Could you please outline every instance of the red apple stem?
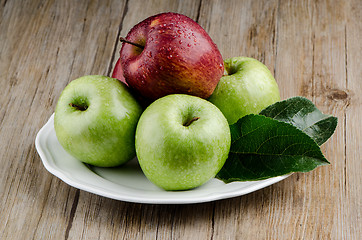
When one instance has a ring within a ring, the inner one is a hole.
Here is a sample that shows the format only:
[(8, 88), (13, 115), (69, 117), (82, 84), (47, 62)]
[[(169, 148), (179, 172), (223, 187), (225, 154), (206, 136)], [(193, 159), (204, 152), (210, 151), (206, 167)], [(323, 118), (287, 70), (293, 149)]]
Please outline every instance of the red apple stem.
[(133, 42), (131, 42), (122, 37), (120, 37), (120, 41), (123, 43), (127, 43), (133, 45), (142, 49), (144, 49), (144, 46), (141, 45)]
[(195, 117), (193, 118), (187, 122), (183, 124), (183, 126), (187, 127), (191, 125), (193, 122), (198, 120), (199, 119), (201, 118), (199, 117)]

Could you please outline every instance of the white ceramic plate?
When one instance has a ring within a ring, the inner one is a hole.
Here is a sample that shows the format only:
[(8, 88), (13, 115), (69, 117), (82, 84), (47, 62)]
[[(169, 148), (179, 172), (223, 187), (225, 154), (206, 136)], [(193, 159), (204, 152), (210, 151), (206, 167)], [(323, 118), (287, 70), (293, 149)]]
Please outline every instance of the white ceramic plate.
[(66, 183), (76, 188), (113, 199), (138, 203), (167, 204), (180, 204), (205, 202), (228, 198), (243, 195), (260, 189), (280, 181), (288, 177), (289, 175), (278, 177), (260, 181), (246, 182), (235, 182), (226, 184), (217, 179), (212, 179), (208, 182), (200, 187), (186, 191), (165, 191), (155, 186), (145, 177), (140, 168), (136, 158), (121, 167), (113, 168), (101, 168), (89, 166), (80, 162), (68, 154), (62, 147), (57, 139), (54, 128), (54, 113), (38, 133), (35, 142), (37, 150), (45, 167), (48, 171), (62, 180)]

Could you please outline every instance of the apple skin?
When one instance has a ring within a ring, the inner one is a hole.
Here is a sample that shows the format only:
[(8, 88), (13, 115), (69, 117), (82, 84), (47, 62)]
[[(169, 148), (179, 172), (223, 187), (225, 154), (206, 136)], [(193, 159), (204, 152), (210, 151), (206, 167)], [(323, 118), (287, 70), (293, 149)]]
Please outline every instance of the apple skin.
[[(218, 108), (206, 100), (194, 96), (182, 94), (172, 94), (159, 99), (152, 103), (143, 113), (140, 118), (136, 131), (136, 150), (139, 163), (144, 173), (148, 179), (156, 185), (166, 190), (185, 190), (194, 188), (203, 184), (215, 176), (223, 166), (228, 156), (231, 141), (229, 125), (226, 119)], [(190, 120), (198, 117), (200, 118), (190, 123), (187, 127)]]
[(135, 97), (137, 101), (141, 106), (144, 109), (151, 103), (146, 99), (140, 95), (135, 93), (128, 85), (125, 79), (123, 74), (123, 70), (120, 61), (120, 59), (119, 58), (115, 65), (114, 69), (112, 73), (112, 78), (115, 78), (119, 80), (127, 86), (130, 91), (131, 94)]
[(280, 100), (279, 88), (273, 76), (267, 67), (262, 63), (255, 59), (246, 57), (234, 57), (224, 61), (226, 75), (221, 78), (214, 92), (208, 100), (217, 106), (223, 113), (230, 125), (234, 123), (242, 117), (248, 114), (257, 114), (266, 107)]
[(69, 83), (62, 92), (55, 109), (54, 126), (57, 138), (64, 149), (70, 154), (82, 162), (101, 167), (112, 167), (120, 165), (130, 160), (135, 157), (135, 132), (138, 120), (142, 112), (142, 109), (130, 93), (125, 85), (116, 79), (103, 76), (92, 75), (79, 78)]
[(207, 98), (211, 95), (224, 72), (223, 59), (216, 45), (204, 29), (197, 23), (186, 16), (175, 13), (163, 13), (150, 17), (135, 25), (129, 32), (125, 40), (144, 46), (143, 49), (128, 43), (123, 43), (120, 53), (121, 65), (123, 69), (125, 78), (130, 87), (134, 89), (136, 93), (141, 95), (151, 102), (156, 99), (171, 94), (187, 94), (197, 96), (203, 98)]
[(111, 77), (114, 78), (118, 79), (119, 80), (128, 86), (128, 85), (123, 75), (123, 71), (120, 61), (120, 59), (118, 59), (116, 63)]

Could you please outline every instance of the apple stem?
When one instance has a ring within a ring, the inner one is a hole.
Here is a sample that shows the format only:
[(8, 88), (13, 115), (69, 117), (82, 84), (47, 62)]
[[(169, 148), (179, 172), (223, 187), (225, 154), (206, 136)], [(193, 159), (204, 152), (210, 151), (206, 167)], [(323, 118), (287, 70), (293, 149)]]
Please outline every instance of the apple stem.
[(72, 103), (68, 104), (72, 107), (76, 108), (78, 110), (83, 111), (87, 110), (88, 107), (86, 106), (80, 106)]
[(127, 43), (133, 45), (142, 49), (144, 49), (144, 46), (141, 45), (133, 42), (131, 42), (122, 37), (120, 37), (120, 41), (123, 43)]
[(191, 125), (193, 122), (198, 120), (199, 119), (201, 118), (199, 117), (195, 117), (193, 118), (187, 122), (183, 124), (183, 126), (187, 127)]

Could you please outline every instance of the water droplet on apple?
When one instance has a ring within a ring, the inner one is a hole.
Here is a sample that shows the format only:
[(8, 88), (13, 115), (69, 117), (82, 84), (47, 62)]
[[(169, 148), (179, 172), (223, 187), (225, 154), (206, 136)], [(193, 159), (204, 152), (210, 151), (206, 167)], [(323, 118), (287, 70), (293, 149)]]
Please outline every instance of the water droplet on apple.
[(188, 43), (187, 46), (190, 47), (191, 47), (191, 44)]
[(182, 34), (182, 31), (181, 30), (177, 30), (178, 35), (179, 34)]
[(153, 37), (148, 38), (151, 40), (149, 41), (153, 41), (154, 40)]
[(168, 55), (167, 58), (170, 59), (174, 56), (171, 55)]
[(179, 40), (179, 44), (182, 44), (182, 40)]
[(162, 72), (163, 69), (163, 66), (159, 66), (159, 68)]
[(152, 53), (149, 51), (145, 54), (150, 58), (152, 57)]
[(173, 49), (170, 47), (168, 47), (167, 50), (170, 51)]

